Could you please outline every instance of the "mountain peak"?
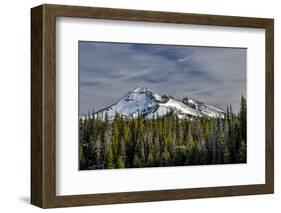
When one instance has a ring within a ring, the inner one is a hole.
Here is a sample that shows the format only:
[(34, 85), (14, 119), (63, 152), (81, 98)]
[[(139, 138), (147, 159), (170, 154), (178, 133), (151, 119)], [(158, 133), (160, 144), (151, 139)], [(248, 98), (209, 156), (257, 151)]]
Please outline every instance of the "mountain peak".
[(138, 86), (136, 88), (132, 90), (132, 92), (139, 93), (148, 91), (150, 90), (146, 87), (142, 87)]
[(96, 115), (100, 117), (105, 117), (105, 114), (108, 114), (109, 118), (114, 119), (115, 114), (116, 112), (123, 116), (127, 118), (135, 117), (141, 115), (147, 118), (151, 118), (159, 116), (164, 116), (171, 113), (176, 114), (179, 118), (183, 118), (187, 116), (207, 117), (214, 118), (223, 118), (225, 113), (224, 111), (212, 106), (203, 103), (187, 97), (184, 98), (183, 101), (178, 100), (170, 96), (160, 95), (156, 94), (146, 87), (137, 86), (137, 87), (117, 101), (116, 103), (97, 112)]

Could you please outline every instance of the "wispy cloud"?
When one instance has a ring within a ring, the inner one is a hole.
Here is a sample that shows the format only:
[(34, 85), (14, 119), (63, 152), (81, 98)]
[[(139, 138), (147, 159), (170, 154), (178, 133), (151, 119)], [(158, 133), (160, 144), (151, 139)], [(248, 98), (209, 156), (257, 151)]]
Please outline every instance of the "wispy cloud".
[(86, 113), (93, 107), (97, 110), (113, 103), (130, 90), (138, 86), (145, 86), (160, 94), (164, 94), (171, 95), (180, 99), (186, 96), (191, 97), (224, 109), (227, 104), (231, 104), (236, 112), (239, 109), (240, 97), (242, 93), (246, 96), (246, 49), (230, 48), (218, 48), (186, 46), (155, 45), (147, 44), (129, 44), (113, 43), (91, 42), (79, 42), (79, 49), (80, 59), (79, 63), (80, 85), (80, 114)]

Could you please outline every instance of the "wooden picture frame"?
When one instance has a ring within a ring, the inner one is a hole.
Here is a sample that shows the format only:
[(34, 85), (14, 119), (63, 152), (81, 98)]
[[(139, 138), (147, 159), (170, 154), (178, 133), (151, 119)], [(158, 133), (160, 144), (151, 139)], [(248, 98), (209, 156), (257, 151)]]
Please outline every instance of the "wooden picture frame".
[[(31, 9), (31, 203), (39, 207), (44, 208), (75, 206), (108, 204), (140, 202), (172, 200), (196, 198), (261, 194), (274, 193), (274, 30), (274, 23), (273, 19), (209, 15), (133, 10), (101, 8), (73, 6), (53, 5), (45, 4)], [(265, 29), (266, 39), (266, 121), (266, 135), (265, 139), (266, 147), (266, 153), (265, 184), (200, 188), (129, 192), (60, 196), (56, 196), (56, 79), (56, 17), (88, 18), (118, 20), (185, 24), (238, 27), (257, 28)]]

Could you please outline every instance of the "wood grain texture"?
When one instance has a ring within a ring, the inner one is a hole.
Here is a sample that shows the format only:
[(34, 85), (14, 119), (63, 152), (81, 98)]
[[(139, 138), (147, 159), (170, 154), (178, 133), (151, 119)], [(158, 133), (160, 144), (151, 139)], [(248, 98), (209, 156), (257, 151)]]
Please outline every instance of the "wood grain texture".
[[(274, 85), (273, 60), (274, 52), (273, 19), (268, 19), (241, 17), (208, 15), (162, 12), (133, 10), (102, 8), (82, 7), (58, 5), (42, 5), (31, 10), (31, 23), (32, 27), (31, 34), (31, 121), (31, 203), (37, 206), (44, 208), (89, 205), (156, 201), (198, 198), (260, 194), (273, 193), (274, 189)], [(266, 146), (266, 184), (254, 185), (200, 188), (190, 189), (178, 189), (151, 191), (80, 195), (56, 196), (56, 57), (55, 53), (56, 49), (56, 17), (92, 18), (101, 19), (154, 22), (165, 23), (188, 24), (237, 27), (262, 28), (266, 30), (266, 125), (266, 136), (265, 140)]]
[(265, 140), (266, 144), (266, 151), (265, 149), (266, 155), (266, 184), (270, 192), (274, 193), (274, 21), (272, 20), (266, 27), (266, 59), (265, 57), (266, 63), (266, 115), (265, 119), (266, 129), (266, 136)]
[(43, 25), (42, 21), (43, 17), (43, 7), (41, 6), (32, 11), (31, 18), (31, 201), (34, 205), (43, 206), (43, 186), (42, 188), (43, 175), (42, 171), (43, 171), (42, 163), (43, 157), (43, 153), (42, 126), (42, 88), (42, 60), (43, 56), (42, 52), (43, 48)]

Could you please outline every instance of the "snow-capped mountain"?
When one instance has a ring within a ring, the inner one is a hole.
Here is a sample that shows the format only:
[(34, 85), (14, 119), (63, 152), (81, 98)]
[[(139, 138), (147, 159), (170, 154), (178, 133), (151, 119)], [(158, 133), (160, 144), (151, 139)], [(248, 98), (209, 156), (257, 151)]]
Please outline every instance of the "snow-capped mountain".
[(133, 90), (129, 92), (118, 101), (114, 104), (103, 109), (102, 109), (95, 113), (96, 116), (104, 118), (107, 112), (109, 119), (113, 119), (116, 112), (123, 116), (127, 118), (135, 117), (141, 115), (147, 118), (160, 117), (165, 115), (169, 113), (174, 113), (180, 118), (190, 116), (194, 116), (216, 118), (223, 118), (225, 113), (223, 110), (217, 108), (203, 103), (187, 97), (181, 101), (171, 97), (165, 95), (161, 96), (153, 92), (147, 88), (142, 87), (138, 87)]

